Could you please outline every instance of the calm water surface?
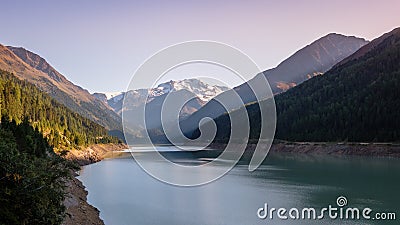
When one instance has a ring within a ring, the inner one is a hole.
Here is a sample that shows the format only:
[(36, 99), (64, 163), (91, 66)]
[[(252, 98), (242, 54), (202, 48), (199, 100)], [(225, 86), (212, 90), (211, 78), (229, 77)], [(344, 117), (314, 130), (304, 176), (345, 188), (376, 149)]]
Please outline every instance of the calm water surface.
[[(312, 207), (319, 209), (331, 205), (336, 207), (336, 200), (339, 195), (347, 197), (349, 207), (370, 208), (375, 212), (396, 212), (396, 216), (400, 217), (400, 159), (349, 157), (315, 156), (290, 154), (280, 155), (269, 155), (262, 166), (253, 172), (249, 172), (246, 165), (239, 165), (223, 177), (209, 184), (197, 187), (178, 187), (160, 182), (145, 173), (130, 156), (122, 158), (107, 159), (95, 164), (83, 167), (79, 178), (88, 189), (88, 201), (100, 210), (100, 215), (107, 225), (209, 225), (290, 224), (399, 224), (399, 218), (395, 221), (357, 220), (332, 220), (327, 217), (322, 220), (279, 220), (275, 214), (273, 219), (260, 220), (257, 216), (257, 209), (268, 203), (269, 207), (301, 208)], [(177, 176), (195, 176), (199, 174), (177, 174)], [(196, 159), (192, 158), (185, 163), (191, 162), (196, 163)], [(173, 147), (165, 147), (164, 150), (173, 150)], [(154, 161), (162, 168), (164, 164)]]

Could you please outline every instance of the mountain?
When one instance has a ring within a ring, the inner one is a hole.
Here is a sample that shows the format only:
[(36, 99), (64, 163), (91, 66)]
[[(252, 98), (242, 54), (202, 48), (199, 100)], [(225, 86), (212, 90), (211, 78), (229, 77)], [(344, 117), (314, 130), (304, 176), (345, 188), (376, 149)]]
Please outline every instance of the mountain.
[[(228, 112), (219, 102), (228, 102), (232, 99), (234, 95), (238, 94), (244, 103), (248, 104), (257, 100), (253, 91), (250, 86), (255, 87), (255, 91), (262, 97), (268, 97), (268, 93), (262, 84), (265, 76), (269, 81), (273, 94), (277, 94), (297, 85), (310, 78), (324, 73), (337, 63), (354, 53), (361, 47), (369, 42), (361, 38), (345, 36), (331, 33), (315, 41), (299, 50), (281, 63), (275, 68), (267, 70), (255, 76), (254, 78), (243, 84), (219, 95), (214, 99), (210, 101), (204, 106), (192, 115), (181, 122), (181, 128), (184, 134), (189, 136), (195, 127), (197, 127), (201, 119), (206, 117), (215, 118)], [(243, 105), (233, 105), (229, 108), (234, 109), (240, 108)]]
[[(385, 34), (366, 45), (336, 65), (322, 76), (315, 77), (292, 89), (275, 97), (277, 113), (277, 123), (276, 138), (293, 141), (334, 141), (377, 142), (400, 142), (400, 98), (400, 27), (390, 32)], [(252, 118), (251, 127), (253, 140), (258, 137), (260, 129), (260, 117), (259, 108), (264, 101), (248, 105), (246, 109)], [(216, 123), (221, 131), (217, 139), (224, 140), (229, 136), (229, 118), (226, 114), (216, 119)], [(199, 135), (197, 130), (194, 135)]]
[(69, 81), (61, 74), (57, 71), (44, 59), (38, 55), (23, 48), (18, 48), (9, 46), (7, 47), (0, 45), (0, 69), (11, 72), (17, 77), (22, 80), (25, 80), (35, 85), (41, 90), (47, 93), (56, 100), (72, 110), (89, 119), (104, 126), (105, 127), (110, 130), (121, 130), (121, 124), (119, 116), (115, 113), (106, 105), (92, 96), (87, 90), (85, 90)]
[(121, 112), (123, 100), (123, 98), (125, 94), (125, 92), (114, 92), (110, 93), (93, 93), (92, 96), (101, 101), (101, 102), (109, 107), (116, 113), (120, 116), (121, 116)]
[[(178, 81), (171, 81), (160, 84), (154, 88), (135, 90), (130, 91), (129, 100), (131, 105), (130, 109), (141, 107), (145, 104), (149, 104), (154, 110), (154, 105), (162, 104), (167, 94), (173, 92), (178, 92), (177, 95), (181, 94), (184, 95), (191, 95), (187, 92), (193, 93), (192, 94), (195, 99), (188, 103), (182, 111), (181, 116), (185, 117), (191, 114), (203, 106), (207, 102), (214, 97), (228, 89), (228, 88), (216, 85), (210, 85), (197, 79), (185, 79)], [(106, 103), (117, 113), (121, 115), (125, 92), (112, 92), (108, 93), (95, 93), (92, 95), (99, 100)], [(148, 94), (148, 100), (145, 99)]]
[(72, 111), (68, 108), (54, 100), (47, 94), (38, 89), (36, 86), (26, 81), (20, 80), (10, 73), (5, 71), (0, 70), (0, 117), (9, 121), (14, 121), (18, 124), (27, 121), (36, 129), (42, 133), (53, 147), (57, 149), (64, 149), (77, 148), (88, 145), (98, 143), (118, 142), (118, 140), (109, 136), (105, 128), (90, 120)]
[[(282, 62), (275, 68), (267, 70), (257, 76), (265, 75), (270, 83), (271, 87), (274, 94), (280, 93), (305, 81), (306, 80), (315, 76), (321, 75), (330, 69), (336, 64), (355, 52), (369, 42), (364, 39), (351, 36), (346, 36), (334, 33), (331, 33), (323, 37), (322, 37), (294, 53), (294, 54)], [(236, 88), (240, 94), (240, 89), (244, 89), (245, 83)]]
[[(197, 79), (185, 79), (178, 81), (170, 81), (160, 84), (155, 88), (132, 90), (120, 93), (94, 93), (93, 95), (101, 101), (105, 102), (120, 115), (124, 109), (124, 116), (129, 115), (129, 118), (145, 118), (147, 131), (144, 128), (139, 121), (132, 121), (130, 134), (139, 142), (144, 135), (144, 132), (159, 133), (160, 128), (162, 127), (161, 116), (164, 103), (167, 97), (174, 102), (179, 102), (183, 99), (190, 99), (182, 108), (177, 118), (177, 113), (172, 112), (164, 113), (164, 123), (173, 123), (180, 119), (187, 117), (200, 108), (215, 96), (229, 89), (228, 88), (216, 85), (211, 85), (203, 82)], [(144, 107), (146, 109), (146, 113), (142, 112)], [(125, 103), (124, 108), (123, 107), (123, 103)]]

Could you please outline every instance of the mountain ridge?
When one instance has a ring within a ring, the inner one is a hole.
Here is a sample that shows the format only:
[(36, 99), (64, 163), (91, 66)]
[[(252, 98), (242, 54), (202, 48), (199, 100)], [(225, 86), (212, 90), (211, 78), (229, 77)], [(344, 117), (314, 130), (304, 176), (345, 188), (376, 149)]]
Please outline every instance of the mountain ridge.
[(76, 85), (71, 82), (51, 66), (45, 59), (38, 55), (23, 48), (19, 47), (4, 46), (0, 44), (0, 69), (11, 72), (18, 78), (29, 82), (37, 86), (38, 88), (47, 93), (57, 101), (83, 116), (90, 119), (95, 122), (100, 124), (110, 130), (121, 130), (122, 128), (119, 116), (110, 109), (109, 107), (90, 95), (88, 91)]
[[(277, 122), (276, 138), (281, 140), (296, 141), (339, 141), (362, 142), (400, 142), (400, 114), (398, 110), (400, 103), (398, 97), (400, 93), (400, 29), (398, 28), (375, 39), (370, 43), (336, 65), (323, 76), (312, 78), (298, 86), (276, 96)], [(246, 109), (252, 119), (251, 123), (252, 139), (257, 139), (259, 134), (261, 121), (259, 109), (265, 101), (247, 105)], [(226, 125), (230, 121), (228, 115), (222, 115), (215, 120), (220, 131), (219, 135), (215, 140), (226, 141), (229, 136), (229, 130)], [(195, 136), (199, 134), (197, 129), (194, 134)]]
[(393, 35), (399, 35), (400, 33), (400, 28), (396, 28), (391, 31), (386, 33), (385, 33), (379, 37), (373, 40), (373, 42), (368, 45), (362, 47), (356, 52), (343, 60), (334, 66), (339, 66), (352, 60), (355, 60), (360, 57), (364, 55), (373, 48), (375, 47), (387, 38), (388, 36)]
[[(217, 99), (224, 99), (229, 100), (231, 95), (239, 95), (245, 105), (257, 100), (253, 91), (250, 85), (255, 88), (259, 95), (267, 97), (268, 93), (265, 88), (260, 86), (266, 78), (270, 84), (273, 94), (277, 94), (283, 91), (280, 87), (292, 88), (303, 81), (315, 76), (320, 75), (340, 61), (356, 51), (368, 42), (364, 39), (355, 37), (351, 37), (332, 33), (324, 36), (314, 41), (308, 45), (300, 49), (283, 61), (276, 67), (260, 73), (250, 80), (238, 86), (231, 90), (224, 92), (217, 96), (200, 109), (187, 118), (180, 121), (182, 132), (189, 137), (195, 126), (196, 128), (202, 118), (207, 117), (214, 119), (227, 112), (223, 106), (219, 103)], [(319, 55), (319, 59), (315, 60), (315, 54)], [(331, 44), (334, 40), (337, 44)], [(326, 54), (319, 54), (324, 51)], [(326, 49), (331, 49), (330, 52)], [(235, 108), (240, 108), (240, 105)], [(327, 48), (326, 46), (331, 46)]]
[[(162, 83), (153, 88), (134, 90), (128, 91), (132, 94), (130, 97), (135, 99), (136, 103), (130, 102), (134, 105), (147, 103), (148, 104), (157, 98), (169, 93), (173, 92), (177, 92), (181, 90), (187, 90), (195, 95), (191, 97), (196, 97), (196, 100), (199, 105), (202, 106), (211, 99), (224, 91), (228, 90), (228, 88), (223, 86), (213, 85), (208, 84), (200, 80), (192, 78), (193, 79), (186, 79), (174, 81), (172, 80)], [(98, 99), (108, 104), (117, 114), (121, 115), (122, 109), (122, 105), (126, 92), (119, 92), (97, 93), (98, 92), (91, 94)], [(188, 115), (195, 111), (201, 107), (194, 107), (193, 110), (186, 110), (185, 115)], [(146, 95), (148, 95), (148, 100), (144, 99)]]
[[(279, 63), (277, 67), (267, 70), (258, 75), (264, 75), (270, 83), (273, 93), (276, 94), (288, 89), (279, 89), (276, 85), (278, 82), (298, 84), (314, 76), (323, 74), (333, 66), (356, 51), (369, 42), (364, 39), (353, 36), (347, 36), (335, 33), (329, 33), (298, 50), (286, 59)], [(304, 58), (314, 59), (314, 61), (310, 60), (305, 62)], [(240, 84), (237, 88), (240, 88)]]

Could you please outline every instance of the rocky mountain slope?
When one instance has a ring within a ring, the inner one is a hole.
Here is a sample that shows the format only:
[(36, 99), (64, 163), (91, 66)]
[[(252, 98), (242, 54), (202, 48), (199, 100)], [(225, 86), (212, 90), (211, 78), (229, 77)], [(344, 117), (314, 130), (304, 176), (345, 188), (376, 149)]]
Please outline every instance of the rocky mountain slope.
[(355, 52), (369, 42), (366, 40), (352, 36), (346, 36), (334, 33), (329, 34), (320, 38), (309, 45), (299, 50), (291, 56), (282, 62), (275, 68), (263, 72), (264, 76), (266, 76), (271, 84), (271, 87), (274, 93), (279, 93), (299, 84), (312, 77), (323, 74), (330, 69), (336, 64)]
[(0, 69), (11, 72), (17, 77), (22, 80), (25, 80), (37, 86), (38, 88), (47, 93), (56, 100), (81, 115), (105, 127), (110, 130), (121, 130), (120, 117), (115, 113), (106, 105), (94, 97), (86, 90), (76, 85), (69, 81), (49, 64), (46, 60), (38, 55), (23, 48), (18, 48), (9, 46), (7, 47), (0, 45)]
[[(267, 97), (267, 92), (265, 87), (260, 85), (265, 76), (270, 84), (273, 94), (278, 94), (291, 88), (314, 76), (321, 75), (337, 63), (355, 52), (361, 47), (369, 42), (361, 38), (346, 36), (332, 33), (322, 37), (301, 49), (278, 65), (277, 67), (263, 72), (257, 75), (252, 79), (245, 83), (233, 89), (218, 95), (215, 99), (210, 101), (204, 106), (192, 115), (181, 122), (181, 128), (185, 134), (190, 134), (195, 126), (197, 127), (201, 119), (206, 117), (215, 118), (226, 113), (226, 109), (217, 101), (217, 99), (229, 101), (234, 95), (238, 94), (245, 104), (253, 102), (257, 100), (253, 91), (250, 87), (250, 85), (256, 88), (255, 90), (259, 95)], [(231, 108), (240, 108), (242, 105), (238, 105)]]
[[(400, 103), (400, 27), (374, 40), (332, 68), (322, 76), (313, 78), (294, 88), (277, 96), (275, 100), (277, 109), (277, 125), (276, 138), (293, 141), (342, 141), (365, 142), (400, 142), (400, 115), (399, 111)], [(261, 124), (259, 108), (263, 106), (263, 102), (247, 105), (246, 109), (252, 119), (251, 124), (252, 138), (257, 140)], [(216, 119), (216, 123), (221, 130), (217, 139), (226, 140), (229, 135), (229, 119), (227, 114)]]

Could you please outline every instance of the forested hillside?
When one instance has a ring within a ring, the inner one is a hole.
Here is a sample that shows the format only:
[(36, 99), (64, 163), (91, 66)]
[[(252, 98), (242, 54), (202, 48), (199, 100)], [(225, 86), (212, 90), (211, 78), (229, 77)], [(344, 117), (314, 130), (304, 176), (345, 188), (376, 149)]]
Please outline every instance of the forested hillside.
[(9, 121), (14, 120), (19, 124), (26, 118), (32, 125), (35, 128), (45, 136), (50, 144), (55, 148), (60, 149), (76, 148), (90, 144), (101, 143), (118, 142), (117, 138), (108, 136), (106, 129), (88, 119), (81, 116), (55, 101), (45, 93), (41, 91), (33, 85), (25, 81), (20, 80), (9, 73), (0, 70), (0, 112), (2, 117), (6, 117)]
[[(400, 27), (365, 46), (348, 59), (337, 65), (322, 76), (315, 77), (292, 89), (275, 97), (277, 113), (277, 123), (276, 138), (293, 141), (327, 141), (400, 142), (400, 32)], [(251, 138), (258, 139), (261, 122), (258, 103), (246, 106), (251, 118)], [(230, 129), (229, 124), (230, 120), (226, 114), (216, 119), (219, 130), (217, 139), (224, 140), (229, 136)], [(198, 130), (194, 135), (198, 135)]]
[(281, 139), (298, 140), (329, 141), (400, 141), (400, 33), (400, 29), (397, 29), (375, 47), (365, 54), (357, 58), (335, 67), (325, 75), (311, 80), (300, 87), (276, 98), (278, 117), (276, 137)]
[[(334, 65), (355, 52), (361, 47), (368, 43), (365, 39), (332, 33), (317, 40), (302, 48), (279, 64), (277, 67), (270, 69), (256, 75), (255, 77), (231, 90), (226, 91), (222, 93), (215, 98), (211, 100), (205, 105), (187, 118), (183, 119), (180, 123), (182, 131), (185, 135), (190, 136), (190, 134), (203, 118), (208, 117), (214, 119), (228, 112), (218, 101), (228, 101), (238, 94), (244, 103), (247, 104), (257, 101), (255, 92), (260, 99), (270, 95), (263, 83), (267, 77), (274, 95), (285, 91), (315, 76), (321, 75), (333, 67)], [(238, 108), (243, 105), (237, 104), (234, 108)]]
[(97, 123), (112, 131), (116, 134), (120, 132), (122, 129), (120, 117), (107, 106), (95, 98), (86, 90), (74, 84), (54, 68), (42, 57), (23, 48), (19, 48), (10, 46), (6, 47), (0, 44), (0, 70), (11, 72), (20, 79), (28, 81), (46, 93), (58, 102), (62, 104), (74, 112), (79, 113), (82, 117), (88, 118)]
[(14, 225), (15, 224), (25, 225), (32, 224), (59, 224), (63, 221), (65, 208), (63, 202), (65, 195), (65, 183), (70, 177), (69, 169), (75, 168), (70, 163), (54, 153), (42, 134), (32, 127), (26, 120), (19, 124), (14, 121), (9, 121), (8, 118), (3, 118), (0, 124), (0, 224)]

